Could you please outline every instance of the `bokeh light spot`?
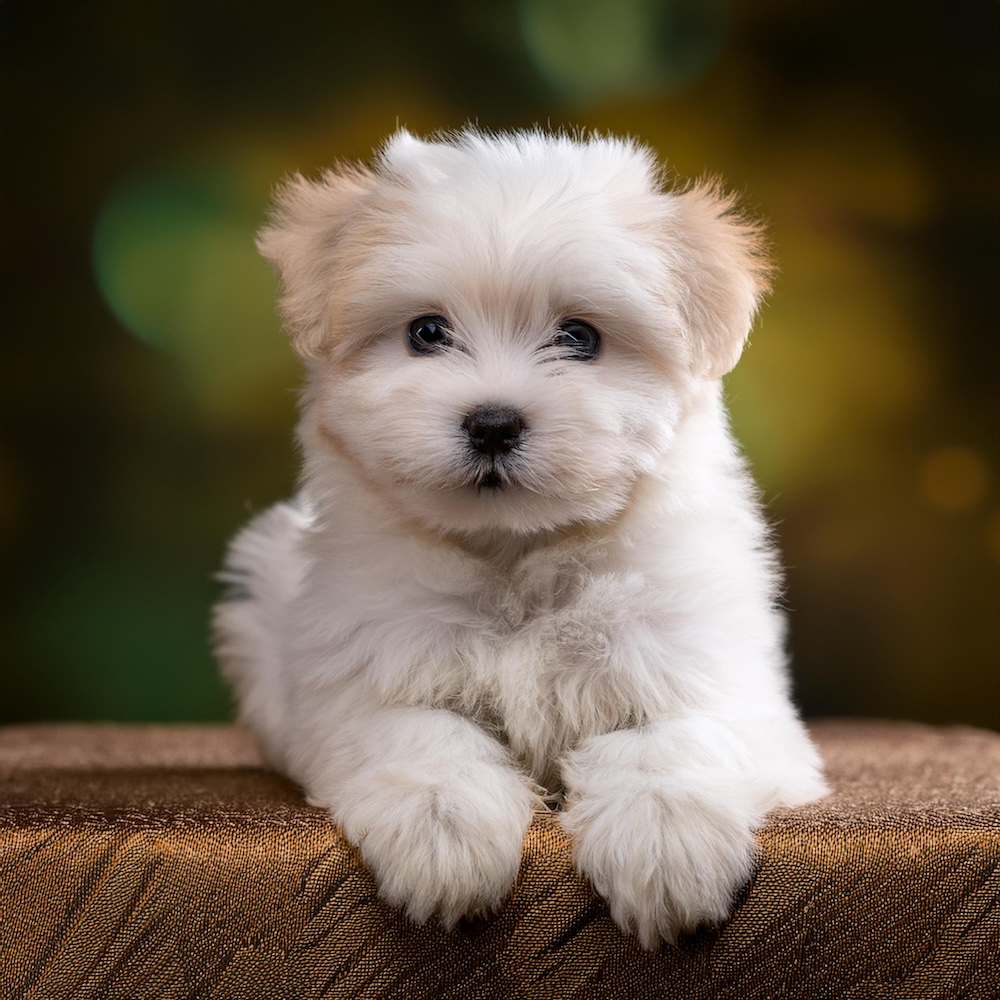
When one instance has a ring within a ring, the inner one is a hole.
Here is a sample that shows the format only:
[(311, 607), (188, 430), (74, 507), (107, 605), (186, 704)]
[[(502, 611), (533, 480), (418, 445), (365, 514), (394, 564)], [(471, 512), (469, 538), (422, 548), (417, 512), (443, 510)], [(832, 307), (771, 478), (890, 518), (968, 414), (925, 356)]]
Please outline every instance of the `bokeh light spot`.
[(524, 41), (539, 70), (554, 88), (573, 100), (610, 99), (618, 96), (661, 90), (678, 90), (689, 86), (702, 76), (722, 48), (723, 22), (719, 5), (709, 0), (605, 0), (520, 0), (518, 11)]
[(960, 512), (974, 509), (985, 499), (989, 479), (987, 467), (981, 456), (970, 448), (959, 446), (950, 446), (934, 450), (926, 457), (921, 470), (921, 483), (925, 496), (932, 505), (945, 511)]
[(95, 229), (93, 254), (96, 279), (106, 301), (121, 323), (135, 336), (177, 360), (200, 402), (217, 417), (238, 416), (256, 404), (261, 383), (275, 374), (289, 384), (292, 366), (288, 344), (279, 334), (274, 302), (276, 289), (268, 267), (256, 252), (253, 239), (267, 200), (267, 186), (249, 196), (240, 173), (217, 163), (198, 167), (151, 173), (122, 181), (106, 200)]

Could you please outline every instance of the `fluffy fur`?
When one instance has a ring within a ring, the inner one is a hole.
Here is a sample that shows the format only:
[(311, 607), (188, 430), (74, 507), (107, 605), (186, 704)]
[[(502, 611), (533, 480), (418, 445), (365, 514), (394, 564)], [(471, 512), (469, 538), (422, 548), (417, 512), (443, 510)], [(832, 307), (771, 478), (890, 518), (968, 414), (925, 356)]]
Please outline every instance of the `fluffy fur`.
[[(308, 372), (298, 432), (305, 463), (300, 495), (256, 518), (232, 543), (225, 576), (241, 591), (215, 609), (222, 666), (271, 763), (305, 786), (310, 802), (328, 808), (377, 876), (383, 898), (422, 921), (436, 913), (446, 923), (498, 907), (512, 888), (531, 811), (561, 804), (560, 821), (574, 837), (577, 867), (607, 901), (614, 920), (649, 948), (705, 921), (721, 921), (753, 867), (755, 830), (774, 806), (801, 804), (825, 793), (819, 761), (788, 698), (775, 560), (752, 483), (728, 429), (719, 379), (737, 362), (767, 281), (758, 233), (711, 184), (667, 191), (651, 153), (628, 141), (529, 132), (495, 136), (469, 131), (428, 143), (401, 131), (386, 144), (373, 167), (336, 167), (317, 181), (289, 180), (258, 244), (281, 276), (283, 321)], [(469, 443), (468, 415), (485, 405), (518, 413), (525, 429), (511, 450), (485, 458)], [(569, 318), (589, 323), (603, 338), (591, 360), (552, 346), (557, 330)], [(451, 341), (424, 355), (407, 346), (410, 323), (425, 314), (445, 318)]]

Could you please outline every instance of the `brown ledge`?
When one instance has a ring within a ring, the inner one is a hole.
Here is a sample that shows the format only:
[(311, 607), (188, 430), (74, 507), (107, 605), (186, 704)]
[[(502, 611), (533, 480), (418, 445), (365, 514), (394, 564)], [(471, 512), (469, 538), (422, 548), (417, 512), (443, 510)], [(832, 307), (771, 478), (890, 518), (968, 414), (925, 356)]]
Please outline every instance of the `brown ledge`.
[(571, 845), (553, 817), (538, 816), (529, 830), (516, 889), (498, 915), (448, 932), (436, 925), (416, 926), (378, 899), (373, 879), (325, 813), (305, 805), (296, 787), (262, 768), (247, 734), (230, 726), (44, 725), (0, 729), (0, 983), (15, 997), (81, 1000), (199, 998), (582, 998), (739, 998), (983, 998), (1000, 997), (1000, 735), (980, 730), (882, 722), (828, 721), (813, 725), (836, 793), (817, 805), (776, 813), (759, 836), (762, 862), (729, 921), (648, 954), (620, 933), (572, 866)]

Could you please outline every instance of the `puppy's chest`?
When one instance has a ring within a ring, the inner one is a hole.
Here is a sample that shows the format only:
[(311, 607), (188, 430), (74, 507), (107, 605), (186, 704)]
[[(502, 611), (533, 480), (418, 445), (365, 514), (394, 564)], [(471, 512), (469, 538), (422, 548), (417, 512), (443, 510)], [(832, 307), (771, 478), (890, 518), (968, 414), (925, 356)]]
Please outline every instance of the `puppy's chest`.
[(542, 628), (555, 617), (577, 607), (592, 575), (580, 566), (560, 566), (544, 571), (534, 569), (486, 574), (474, 597), (477, 613), (480, 617), (484, 634), (494, 631), (499, 640)]
[(587, 595), (597, 575), (579, 566), (564, 566), (545, 571), (533, 570), (492, 575), (476, 590), (472, 599), (475, 615), (473, 627), (484, 646), (503, 660), (512, 649), (527, 645), (533, 646), (539, 657), (536, 667), (558, 668), (574, 642), (585, 634), (605, 632), (608, 620), (607, 609), (595, 608)]
[(629, 670), (621, 668), (629, 663), (628, 586), (613, 574), (591, 572), (576, 564), (546, 573), (513, 574), (506, 582), (477, 595), (476, 612), (480, 627), (466, 635), (460, 671), (452, 678), (445, 700), (498, 733), (540, 782), (548, 785), (553, 762), (562, 751), (589, 736), (642, 722), (649, 698), (639, 691)]

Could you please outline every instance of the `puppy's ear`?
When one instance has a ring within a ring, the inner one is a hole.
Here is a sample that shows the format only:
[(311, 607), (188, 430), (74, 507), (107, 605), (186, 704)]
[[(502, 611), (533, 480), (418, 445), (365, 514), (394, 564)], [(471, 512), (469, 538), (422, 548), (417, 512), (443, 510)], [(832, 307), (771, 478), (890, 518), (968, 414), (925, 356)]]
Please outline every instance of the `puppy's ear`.
[(269, 223), (258, 235), (257, 248), (274, 266), (282, 286), (280, 306), (283, 323), (297, 352), (305, 358), (321, 356), (327, 335), (328, 316), (335, 280), (336, 251), (343, 229), (374, 182), (374, 174), (361, 168), (341, 167), (326, 172), (319, 181), (310, 181), (297, 174), (289, 178), (278, 191)]
[(672, 195), (676, 211), (670, 235), (675, 247), (672, 256), (679, 262), (682, 281), (681, 307), (691, 339), (690, 346), (693, 372), (706, 379), (720, 378), (734, 367), (747, 340), (758, 306), (770, 286), (771, 266), (765, 255), (762, 227), (739, 214), (734, 196), (723, 194), (715, 182), (707, 182)]

